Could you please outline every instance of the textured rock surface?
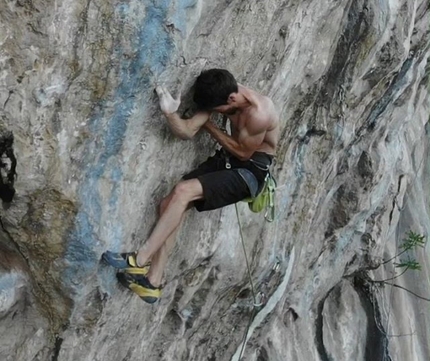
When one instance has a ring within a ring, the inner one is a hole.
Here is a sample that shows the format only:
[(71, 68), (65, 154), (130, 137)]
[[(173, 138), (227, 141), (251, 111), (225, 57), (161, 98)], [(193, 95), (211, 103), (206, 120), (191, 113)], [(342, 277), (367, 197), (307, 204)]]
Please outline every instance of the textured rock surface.
[[(262, 216), (250, 214), (243, 204), (238, 205), (255, 285), (268, 299), (251, 323), (243, 359), (250, 360), (429, 360), (429, 304), (399, 289), (368, 287), (356, 275), (374, 268), (369, 276), (377, 280), (392, 277), (392, 265), (378, 267), (382, 259), (391, 258), (409, 229), (427, 236), (430, 230), (429, 89), (429, 3), (423, 0), (226, 1), (177, 0), (137, 1), (4, 0), (0, 5), (0, 115), (2, 133), (14, 134), (13, 152), (17, 160), (14, 200), (1, 211), (0, 258), (0, 358), (4, 360), (239, 360), (244, 332), (252, 312), (252, 300), (234, 207), (202, 214), (191, 211), (180, 234), (167, 271), (165, 293), (159, 305), (151, 307), (116, 285), (114, 272), (98, 262), (104, 249), (129, 250), (144, 242), (156, 219), (157, 203), (184, 173), (210, 154), (216, 146), (205, 133), (186, 143), (172, 137), (159, 110), (153, 90), (156, 83), (164, 83), (173, 90), (187, 92), (195, 77), (205, 67), (228, 67), (241, 82), (272, 97), (282, 113), (282, 133), (276, 161), (278, 218), (274, 224), (265, 223)], [(402, 276), (395, 282), (423, 296), (430, 297), (429, 247), (417, 253), (424, 270)], [(189, 109), (189, 94), (184, 95), (182, 111)], [(3, 153), (5, 169), (12, 164)]]

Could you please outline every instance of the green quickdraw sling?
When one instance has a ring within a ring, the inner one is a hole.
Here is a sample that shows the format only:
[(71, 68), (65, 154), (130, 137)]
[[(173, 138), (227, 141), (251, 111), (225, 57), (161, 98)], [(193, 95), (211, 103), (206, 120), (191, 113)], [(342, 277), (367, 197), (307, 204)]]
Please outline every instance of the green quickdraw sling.
[(275, 178), (268, 172), (264, 181), (263, 187), (259, 193), (253, 198), (248, 198), (244, 200), (248, 203), (249, 208), (252, 212), (259, 213), (266, 209), (265, 218), (268, 222), (274, 221), (275, 217), (275, 192), (277, 184)]

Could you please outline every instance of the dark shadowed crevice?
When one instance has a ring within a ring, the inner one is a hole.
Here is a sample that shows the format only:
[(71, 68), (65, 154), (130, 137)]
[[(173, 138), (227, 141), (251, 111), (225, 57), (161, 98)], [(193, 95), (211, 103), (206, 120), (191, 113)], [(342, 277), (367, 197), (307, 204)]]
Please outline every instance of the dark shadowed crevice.
[(333, 236), (335, 230), (343, 227), (347, 225), (351, 219), (351, 215), (355, 213), (358, 208), (359, 200), (358, 193), (359, 195), (359, 189), (358, 185), (354, 182), (346, 182), (338, 188), (333, 197), (334, 201), (330, 211), (330, 216), (326, 232), (325, 233), (325, 239)]
[(323, 311), (325, 302), (328, 297), (334, 288), (333, 288), (328, 291), (328, 292), (324, 298), (319, 302), (317, 310), (317, 316), (315, 322), (316, 329), (315, 331), (316, 343), (316, 347), (319, 355), (321, 359), (321, 361), (332, 361), (328, 354), (324, 344), (323, 335)]
[[(394, 198), (393, 196), (392, 206), (391, 210), (389, 214), (389, 225), (391, 225), (394, 211), (395, 210), (398, 208), (397, 203), (397, 196), (395, 196)], [(402, 183), (402, 180), (404, 176), (403, 174), (399, 176), (398, 181), (397, 195), (400, 194), (401, 187)]]
[(16, 175), (16, 167), (17, 163), (16, 158), (14, 154), (13, 147), (14, 137), (12, 132), (5, 129), (0, 128), (0, 197), (3, 202), (10, 203), (15, 195), (14, 183)]
[(386, 109), (388, 105), (393, 103), (395, 99), (395, 95), (398, 90), (406, 84), (406, 75), (413, 63), (414, 58), (411, 55), (402, 65), (401, 69), (395, 76), (391, 82), (387, 90), (384, 94), (379, 101), (376, 102), (362, 127), (358, 129), (356, 134), (358, 139), (364, 134), (365, 130), (374, 130), (376, 121), (379, 117)]
[(269, 361), (270, 359), (267, 351), (264, 347), (260, 347), (257, 352), (257, 360), (255, 361)]
[(2, 217), (0, 217), (0, 230), (4, 233), (0, 235), (0, 268), (8, 271), (14, 268), (22, 269), (28, 273), (28, 262), (25, 256), (22, 252), (17, 242), (13, 238), (7, 229), (5, 228)]
[(319, 105), (323, 105), (330, 104), (336, 97), (336, 92), (338, 92), (341, 86), (345, 87), (349, 87), (351, 74), (358, 59), (360, 44), (366, 43), (363, 41), (368, 36), (370, 25), (369, 27), (370, 20), (373, 14), (367, 7), (367, 1), (354, 0), (349, 7), (346, 22), (336, 48), (330, 68), (324, 77), (325, 83), (319, 95)]
[(383, 330), (382, 326), (380, 309), (375, 297), (373, 297), (371, 291), (362, 277), (356, 276), (353, 280), (353, 285), (358, 295), (362, 306), (367, 316), (367, 334), (365, 356), (365, 361), (391, 361), (391, 358), (388, 352), (388, 339), (385, 330)]
[[(352, 280), (352, 284), (359, 298), (361, 306), (365, 312), (367, 320), (366, 339), (366, 344), (364, 352), (364, 361), (392, 361), (388, 351), (388, 339), (382, 326), (380, 310), (375, 298), (372, 296), (371, 291), (362, 277), (356, 275)], [(324, 344), (324, 318), (323, 313), (325, 302), (332, 292), (336, 289), (340, 290), (336, 284), (318, 304), (317, 315), (315, 322), (316, 347), (319, 355), (322, 361), (333, 361)]]
[(54, 351), (53, 355), (51, 359), (51, 361), (58, 361), (58, 359), (61, 348), (63, 342), (63, 338), (57, 336), (55, 340)]

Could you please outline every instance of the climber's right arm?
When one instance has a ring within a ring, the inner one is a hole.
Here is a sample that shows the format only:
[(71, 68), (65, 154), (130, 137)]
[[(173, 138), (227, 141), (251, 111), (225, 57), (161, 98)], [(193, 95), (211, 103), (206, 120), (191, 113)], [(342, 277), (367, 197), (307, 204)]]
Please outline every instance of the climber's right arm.
[(197, 113), (190, 119), (182, 119), (176, 112), (179, 107), (180, 101), (180, 94), (175, 100), (171, 95), (167, 89), (157, 85), (156, 91), (159, 97), (161, 109), (168, 121), (169, 126), (174, 134), (180, 138), (186, 140), (191, 139), (206, 122), (209, 118), (211, 113), (209, 112), (201, 111)]
[(207, 121), (210, 116), (210, 112), (199, 112), (195, 114), (192, 118), (188, 119), (183, 119), (176, 113), (164, 114), (168, 120), (169, 126), (173, 133), (181, 139), (188, 140), (194, 137), (194, 136)]

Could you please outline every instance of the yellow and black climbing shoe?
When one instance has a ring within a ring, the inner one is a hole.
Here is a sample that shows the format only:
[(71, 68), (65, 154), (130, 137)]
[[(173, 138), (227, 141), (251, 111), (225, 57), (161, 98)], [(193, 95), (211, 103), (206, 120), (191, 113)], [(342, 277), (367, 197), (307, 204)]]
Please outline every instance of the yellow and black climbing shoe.
[(153, 286), (145, 276), (140, 274), (118, 273), (117, 276), (118, 280), (123, 286), (128, 288), (138, 295), (142, 300), (148, 303), (152, 304), (156, 302), (161, 296), (161, 289)]
[(125, 253), (118, 253), (107, 251), (102, 255), (103, 260), (107, 263), (113, 267), (125, 272), (132, 274), (146, 275), (148, 273), (150, 264), (148, 263), (142, 267), (138, 267), (137, 262), (137, 252)]

